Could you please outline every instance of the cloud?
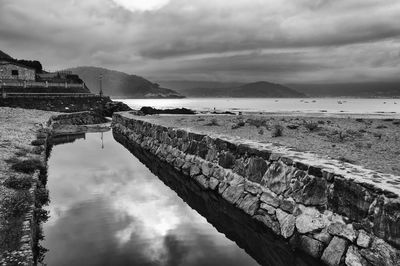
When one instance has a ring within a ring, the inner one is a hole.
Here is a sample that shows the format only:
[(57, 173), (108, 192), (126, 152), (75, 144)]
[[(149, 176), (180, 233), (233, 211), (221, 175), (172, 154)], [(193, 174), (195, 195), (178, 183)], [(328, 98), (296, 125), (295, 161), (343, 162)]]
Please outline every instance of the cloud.
[[(336, 1), (318, 0), (286, 0), (253, 1), (239, 0), (230, 1), (220, 0), (198, 0), (194, 1), (180, 0), (154, 0), (150, 1), (104, 0), (70, 1), (38, 0), (34, 2), (27, 0), (2, 0), (0, 4), (0, 49), (19, 58), (40, 59), (47, 68), (52, 70), (80, 65), (95, 65), (141, 75), (171, 79), (184, 74), (194, 78), (213, 79), (221, 76), (229, 80), (235, 80), (238, 74), (256, 79), (271, 76), (279, 77), (278, 82), (293, 81), (293, 76), (306, 82), (325, 79), (329, 68), (332, 76), (348, 81), (359, 81), (360, 75), (380, 80), (395, 79), (396, 57), (388, 51), (399, 51), (400, 29), (398, 18), (400, 11), (400, 2), (396, 0), (340, 0)], [(245, 62), (241, 64), (237, 58), (243, 58)], [(344, 64), (346, 71), (340, 69)], [(325, 73), (319, 78), (321, 71)]]

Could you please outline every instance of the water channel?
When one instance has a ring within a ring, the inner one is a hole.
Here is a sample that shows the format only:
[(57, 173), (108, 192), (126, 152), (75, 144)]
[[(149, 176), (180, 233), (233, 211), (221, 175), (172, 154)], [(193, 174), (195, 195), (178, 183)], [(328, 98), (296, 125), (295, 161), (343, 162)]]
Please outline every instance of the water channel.
[(266, 233), (260, 224), (255, 224), (242, 212), (224, 203), (198, 188), (195, 183), (182, 183), (182, 179), (174, 171), (138, 149), (131, 147), (131, 152), (115, 140), (111, 131), (102, 133), (90, 133), (78, 135), (72, 138), (64, 139), (66, 143), (53, 146), (48, 162), (48, 178), (47, 187), (50, 191), (49, 220), (43, 224), (44, 241), (40, 244), (48, 249), (43, 263), (47, 265), (205, 265), (311, 265), (304, 258), (288, 251), (286, 244)]

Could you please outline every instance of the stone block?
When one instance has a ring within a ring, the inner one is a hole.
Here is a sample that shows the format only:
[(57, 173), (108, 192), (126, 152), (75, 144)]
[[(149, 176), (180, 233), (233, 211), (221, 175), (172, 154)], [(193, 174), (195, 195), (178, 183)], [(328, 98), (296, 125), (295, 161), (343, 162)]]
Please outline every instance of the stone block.
[(209, 181), (209, 185), (210, 189), (214, 190), (218, 187), (219, 181), (219, 180), (213, 177), (210, 177)]
[(357, 245), (363, 248), (368, 248), (370, 244), (371, 240), (371, 238), (368, 234), (368, 233), (363, 230), (360, 230), (359, 233), (357, 240)]
[(293, 212), (296, 206), (296, 202), (291, 198), (285, 198), (287, 199), (282, 199), (280, 204), (280, 208), (285, 211), (290, 213), (294, 213)]
[(276, 208), (272, 207), (272, 206), (265, 203), (261, 202), (260, 207), (262, 209), (266, 211), (267, 211), (268, 214), (273, 215), (276, 213)]
[(345, 260), (345, 264), (348, 266), (368, 266), (369, 264), (361, 255), (358, 250), (357, 247), (353, 246), (350, 246), (347, 251)]
[(279, 207), (280, 205), (280, 201), (277, 195), (273, 192), (268, 190), (264, 190), (262, 194), (260, 199), (261, 201), (266, 203), (274, 207)]
[(296, 227), (299, 232), (303, 234), (310, 232), (316, 231), (324, 228), (325, 227), (325, 223), (321, 215), (317, 213), (303, 213), (296, 217)]
[(360, 249), (360, 253), (367, 261), (373, 265), (392, 266), (399, 265), (400, 257), (400, 252), (381, 239), (375, 238), (372, 243), (369, 249)]
[(289, 238), (293, 235), (295, 227), (295, 223), (296, 219), (293, 215), (285, 212), (279, 209), (276, 209), (276, 216), (279, 223), (280, 224), (281, 234), (284, 238)]
[(206, 189), (210, 188), (209, 187), (209, 183), (207, 177), (203, 175), (196, 175), (198, 176), (194, 176), (193, 179), (199, 184), (201, 188)]
[(331, 241), (328, 246), (323, 253), (321, 259), (324, 263), (330, 266), (336, 266), (340, 265), (342, 258), (345, 253), (347, 246), (347, 241), (344, 239), (335, 236)]
[(257, 183), (261, 183), (261, 181), (264, 175), (268, 168), (268, 165), (265, 160), (259, 157), (251, 157), (247, 166), (246, 172), (246, 176), (249, 180)]
[(278, 222), (273, 219), (273, 217), (267, 214), (258, 214), (253, 216), (255, 219), (261, 222), (268, 228), (272, 230), (275, 234), (280, 235), (280, 227)]
[(193, 164), (192, 166), (191, 164), (190, 171), (190, 176), (193, 177), (200, 174), (201, 172), (200, 168), (197, 165)]
[(244, 186), (242, 183), (241, 185), (233, 186), (228, 186), (222, 194), (222, 197), (226, 200), (232, 204), (235, 204), (240, 198), (244, 192)]
[(244, 196), (243, 200), (241, 200), (238, 206), (238, 207), (244, 211), (248, 214), (252, 216), (254, 215), (259, 206), (259, 198), (250, 194), (248, 194)]
[(257, 195), (262, 193), (262, 189), (260, 185), (256, 183), (250, 181), (246, 179), (244, 185), (245, 183), (245, 189), (246, 191), (251, 193), (255, 195)]
[(342, 237), (347, 239), (352, 242), (357, 238), (356, 233), (353, 228), (351, 224), (347, 225), (342, 223), (337, 222), (333, 222), (335, 223), (330, 224), (327, 229), (328, 233), (332, 234), (333, 235)]
[(297, 248), (298, 248), (306, 253), (311, 256), (315, 258), (320, 258), (321, 255), (324, 247), (323, 243), (310, 237), (305, 235), (301, 235), (298, 240), (296, 244)]
[(236, 158), (235, 157), (232, 153), (228, 152), (222, 152), (224, 153), (220, 153), (219, 157), (219, 161), (218, 162), (221, 167), (229, 169), (232, 168), (235, 163)]
[(293, 172), (293, 168), (292, 166), (288, 166), (282, 162), (280, 161), (275, 161), (270, 165), (263, 178), (262, 179), (261, 185), (263, 185), (267, 187), (272, 191), (278, 194), (280, 194), (284, 192), (288, 189), (290, 188), (290, 182), (293, 175), (292, 170)]

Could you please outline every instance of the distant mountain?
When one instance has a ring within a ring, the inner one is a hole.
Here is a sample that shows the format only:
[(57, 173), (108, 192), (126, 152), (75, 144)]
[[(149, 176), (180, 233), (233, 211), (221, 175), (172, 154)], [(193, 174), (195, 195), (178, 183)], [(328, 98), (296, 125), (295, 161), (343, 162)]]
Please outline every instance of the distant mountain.
[[(305, 97), (304, 94), (282, 85), (263, 81), (246, 84), (240, 83), (230, 83), (208, 82), (182, 81), (183, 82), (173, 81), (169, 83), (170, 87), (178, 91), (182, 94), (188, 97), (226, 97), (249, 98), (255, 97), (270, 98), (297, 97)], [(168, 84), (168, 82), (159, 82), (163, 84)]]
[(108, 69), (95, 67), (77, 67), (68, 69), (66, 70), (72, 71), (73, 74), (77, 74), (85, 83), (93, 93), (97, 93), (99, 89), (99, 76), (102, 75), (102, 85), (104, 94), (114, 97), (129, 98), (181, 98), (185, 97), (173, 90), (161, 87), (159, 84), (152, 82), (142, 77)]
[(0, 59), (12, 59), (12, 57), (0, 50)]
[(400, 97), (400, 81), (398, 82), (371, 82), (349, 83), (320, 84), (291, 84), (290, 86), (303, 93), (311, 97), (350, 97), (371, 98), (380, 97), (385, 98)]

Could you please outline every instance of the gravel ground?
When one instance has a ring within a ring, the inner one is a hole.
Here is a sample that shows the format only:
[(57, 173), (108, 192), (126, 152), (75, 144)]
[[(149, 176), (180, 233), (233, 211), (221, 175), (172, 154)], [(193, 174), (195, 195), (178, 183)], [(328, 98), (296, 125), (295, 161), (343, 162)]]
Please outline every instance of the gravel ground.
[[(187, 129), (206, 134), (210, 133), (215, 134), (233, 136), (254, 141), (275, 143), (294, 148), (300, 151), (309, 151), (325, 157), (333, 158), (363, 166), (368, 169), (391, 174), (400, 175), (400, 119), (345, 118), (331, 117), (309, 117), (281, 115), (277, 114), (273, 115), (206, 115), (184, 116), (147, 116), (142, 119), (164, 125)], [(279, 128), (282, 128), (282, 136), (275, 136)]]
[(8, 161), (13, 158), (21, 159), (33, 158), (38, 155), (31, 154), (32, 147), (30, 144), (32, 140), (36, 139), (36, 129), (41, 127), (52, 115), (57, 113), (43, 111), (14, 108), (1, 107), (0, 112), (0, 198), (0, 255), (6, 250), (11, 250), (18, 249), (20, 232), (19, 228), (21, 216), (16, 216), (15, 220), (10, 220), (5, 217), (11, 217), (9, 214), (13, 212), (7, 203), (13, 198), (18, 198), (17, 194), (21, 192), (4, 186), (4, 180), (10, 176), (21, 177), (30, 175), (17, 173), (10, 169), (11, 165)]

